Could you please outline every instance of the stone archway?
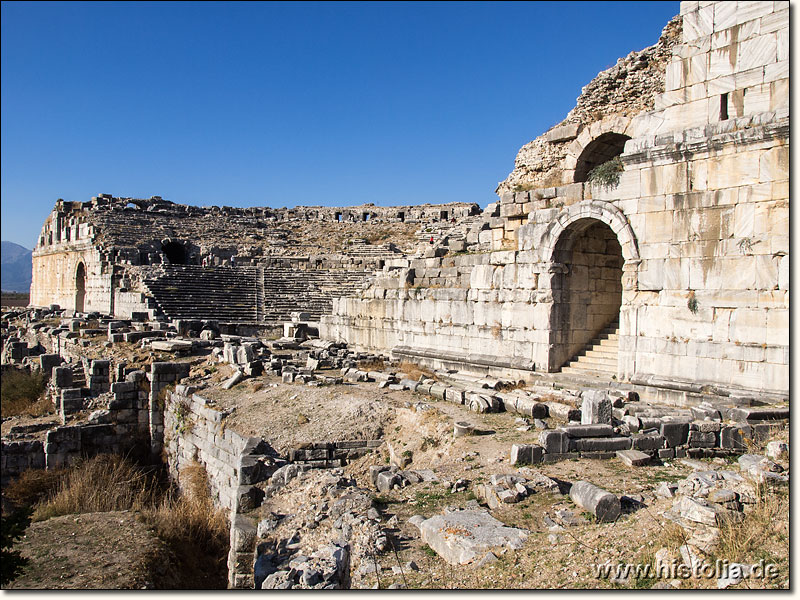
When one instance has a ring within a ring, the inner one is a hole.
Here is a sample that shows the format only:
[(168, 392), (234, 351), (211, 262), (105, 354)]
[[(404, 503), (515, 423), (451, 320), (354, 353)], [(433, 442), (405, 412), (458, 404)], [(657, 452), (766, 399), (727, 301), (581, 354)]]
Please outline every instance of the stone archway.
[(75, 278), (75, 312), (78, 313), (85, 312), (86, 279), (86, 271), (84, 263), (80, 262), (77, 267)]
[[(546, 371), (555, 372), (587, 345), (596, 334), (625, 313), (625, 294), (637, 289), (637, 270), (641, 261), (636, 240), (631, 226), (623, 212), (608, 201), (586, 200), (565, 208), (548, 225), (524, 242), (534, 248), (547, 279), (542, 282), (552, 290), (552, 305), (549, 323), (549, 346)], [(620, 318), (620, 339), (632, 335), (631, 326)]]
[(622, 154), (626, 141), (631, 138), (627, 135), (614, 132), (606, 132), (590, 142), (583, 150), (577, 159), (574, 175), (574, 182), (586, 182), (590, 173), (593, 169)]
[[(583, 218), (573, 222), (560, 234), (553, 253), (554, 264), (562, 266), (553, 273), (553, 302), (550, 338), (550, 369), (555, 371), (580, 352), (600, 333), (612, 324), (618, 323), (622, 299), (623, 258), (621, 245), (611, 228), (603, 222), (594, 218)], [(604, 365), (615, 373), (617, 365)]]

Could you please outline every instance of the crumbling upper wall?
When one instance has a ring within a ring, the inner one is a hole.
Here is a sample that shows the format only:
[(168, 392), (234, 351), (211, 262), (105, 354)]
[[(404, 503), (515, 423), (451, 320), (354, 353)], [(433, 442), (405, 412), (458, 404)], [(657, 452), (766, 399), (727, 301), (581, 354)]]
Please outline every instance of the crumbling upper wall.
[(681, 41), (682, 19), (677, 15), (664, 28), (658, 42), (654, 45), (619, 59), (616, 65), (600, 73), (582, 89), (576, 105), (560, 123), (520, 149), (515, 160), (515, 168), (496, 189), (497, 193), (520, 191), (564, 185), (573, 183), (577, 158), (572, 142), (593, 124), (603, 124), (595, 130), (625, 134), (632, 116), (653, 109), (656, 95), (664, 91), (666, 68), (675, 45)]
[[(104, 194), (84, 203), (59, 201), (44, 225), (34, 256), (73, 249), (78, 240), (94, 244), (105, 260), (113, 263), (137, 265), (167, 262), (162, 248), (171, 242), (181, 245), (186, 263), (199, 264), (207, 256), (229, 261), (231, 256), (248, 259), (273, 256), (305, 256), (323, 254), (351, 254), (353, 240), (363, 240), (374, 245), (393, 243), (401, 249), (410, 251), (417, 241), (414, 234), (422, 225), (455, 225), (463, 219), (481, 213), (476, 203), (385, 207), (368, 204), (351, 207), (239, 208), (219, 206), (201, 207), (176, 204), (156, 196), (149, 199), (117, 198)], [(387, 247), (383, 253), (395, 252)]]

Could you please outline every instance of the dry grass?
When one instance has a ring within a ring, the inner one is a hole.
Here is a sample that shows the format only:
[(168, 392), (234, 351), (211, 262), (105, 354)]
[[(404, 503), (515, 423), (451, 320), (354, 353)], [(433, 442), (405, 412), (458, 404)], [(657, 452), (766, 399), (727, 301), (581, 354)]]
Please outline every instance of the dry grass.
[(25, 471), (15, 480), (10, 483), (3, 491), (3, 495), (16, 507), (32, 507), (53, 494), (57, 491), (69, 473), (69, 469), (53, 469), (49, 470), (39, 469), (30, 469)]
[(726, 523), (720, 529), (719, 544), (713, 555), (717, 558), (749, 564), (755, 563), (762, 559), (767, 563), (776, 563), (784, 577), (788, 577), (789, 570), (788, 555), (789, 533), (789, 497), (788, 490), (771, 490), (761, 486), (758, 491), (758, 500), (755, 506), (748, 512), (741, 523)]
[(178, 556), (179, 560), (193, 571), (197, 570), (197, 585), (202, 588), (205, 584), (201, 582), (214, 572), (224, 575), (228, 546), (229, 534), (227, 518), (223, 512), (214, 508), (204, 467), (197, 462), (180, 472), (181, 495), (168, 494), (160, 503), (144, 511), (144, 519)]
[(157, 490), (154, 481), (132, 463), (122, 457), (114, 455), (99, 455), (77, 465), (63, 478), (54, 494), (36, 507), (33, 516), (33, 521), (41, 521), (49, 518), (68, 514), (125, 510), (141, 510), (153, 503), (157, 495)]
[(37, 417), (51, 412), (54, 408), (52, 404), (44, 395), (45, 388), (44, 375), (40, 372), (33, 373), (20, 369), (4, 369), (0, 386), (0, 413), (4, 419), (11, 416), (23, 415)]
[(39, 471), (25, 475), (9, 488), (17, 499), (44, 497), (35, 508), (32, 520), (39, 521), (60, 515), (130, 510), (138, 512), (140, 517), (173, 552), (178, 562), (178, 571), (182, 576), (180, 588), (207, 589), (224, 587), (226, 583), (226, 562), (229, 536), (228, 523), (225, 513), (214, 508), (204, 468), (197, 462), (180, 472), (181, 494), (173, 489), (164, 492), (156, 479), (125, 458), (112, 455), (97, 455), (60, 474)]
[(417, 380), (422, 376), (428, 378), (435, 379), (433, 372), (412, 362), (406, 361), (402, 361), (398, 367), (398, 371), (405, 373), (409, 379)]

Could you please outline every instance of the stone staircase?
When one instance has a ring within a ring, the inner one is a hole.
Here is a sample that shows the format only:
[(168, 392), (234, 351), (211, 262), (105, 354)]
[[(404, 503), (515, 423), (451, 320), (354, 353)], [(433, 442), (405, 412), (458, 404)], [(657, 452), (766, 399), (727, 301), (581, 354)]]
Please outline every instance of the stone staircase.
[(75, 363), (70, 363), (69, 366), (72, 372), (72, 388), (82, 388), (87, 387), (87, 383), (83, 364), (80, 361)]
[(214, 320), (223, 323), (262, 324), (274, 325), (290, 320), (290, 313), (298, 311), (310, 313), (313, 321), (332, 310), (332, 298), (356, 295), (370, 271), (306, 270), (278, 266), (238, 267), (207, 267), (183, 265), (168, 265), (151, 271), (144, 277), (144, 288), (159, 311), (169, 319)]
[(561, 373), (573, 375), (594, 377), (606, 379), (616, 378), (618, 367), (619, 337), (619, 323), (615, 320), (601, 332), (578, 354), (574, 357), (561, 369)]
[(255, 267), (207, 267), (183, 265), (164, 266), (157, 275), (145, 278), (144, 285), (149, 295), (154, 299), (157, 306), (164, 315), (172, 319), (189, 319), (214, 320), (224, 323), (258, 323), (258, 285), (259, 269)]

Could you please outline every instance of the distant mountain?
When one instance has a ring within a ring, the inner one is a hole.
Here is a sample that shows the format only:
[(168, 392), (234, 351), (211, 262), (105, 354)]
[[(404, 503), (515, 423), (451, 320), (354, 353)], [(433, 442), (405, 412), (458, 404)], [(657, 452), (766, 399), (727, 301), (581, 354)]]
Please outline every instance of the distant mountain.
[(0, 286), (3, 291), (22, 292), (29, 292), (32, 278), (32, 251), (12, 242), (2, 241), (0, 251)]

